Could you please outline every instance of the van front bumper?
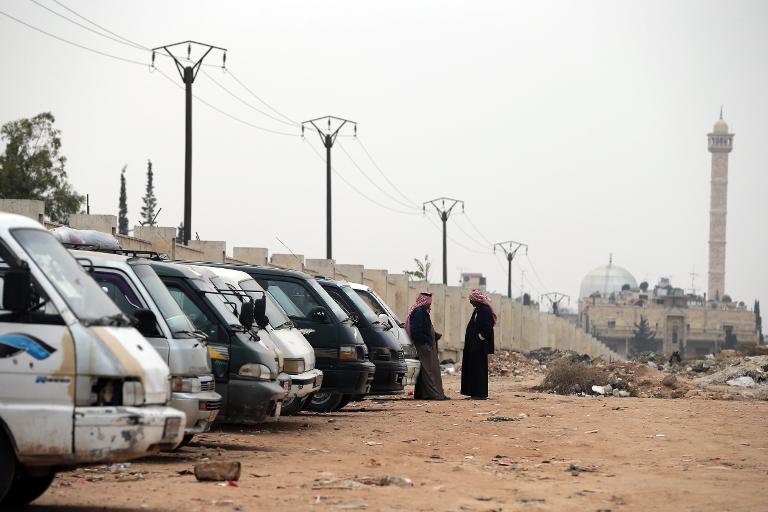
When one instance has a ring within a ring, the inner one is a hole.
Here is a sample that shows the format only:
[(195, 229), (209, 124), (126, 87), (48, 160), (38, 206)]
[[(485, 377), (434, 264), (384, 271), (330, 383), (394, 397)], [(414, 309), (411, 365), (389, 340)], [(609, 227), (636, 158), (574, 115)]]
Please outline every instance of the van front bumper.
[(173, 392), (168, 405), (185, 413), (186, 417), (185, 434), (196, 434), (207, 432), (215, 420), (221, 408), (221, 397), (217, 392), (203, 392), (193, 393)]
[(375, 367), (375, 374), (373, 384), (369, 393), (375, 395), (390, 394), (399, 394), (404, 392), (404, 381), (407, 370), (406, 364), (403, 360), (397, 361), (374, 361)]
[(216, 421), (220, 423), (250, 424), (263, 423), (275, 410), (275, 403), (283, 401), (287, 390), (277, 380), (269, 381), (264, 381), (241, 379), (231, 379), (228, 384), (228, 393), (226, 409), (219, 415)]
[(171, 407), (159, 406), (146, 406), (142, 407), (76, 407), (74, 414), (74, 463), (89, 463), (127, 460), (144, 456), (161, 450), (172, 449), (179, 445), (184, 435), (185, 414)]
[(368, 361), (348, 362), (340, 362), (336, 360), (332, 364), (325, 366), (317, 365), (323, 374), (321, 390), (327, 392), (355, 395), (363, 395), (369, 393), (374, 378), (374, 374), (376, 367)]
[(418, 359), (405, 359), (407, 369), (403, 383), (406, 385), (415, 385), (419, 375), (420, 371), (420, 363)]
[(291, 386), (289, 395), (292, 397), (302, 398), (319, 390), (322, 385), (323, 379), (323, 372), (317, 369), (314, 369), (300, 374), (291, 374)]

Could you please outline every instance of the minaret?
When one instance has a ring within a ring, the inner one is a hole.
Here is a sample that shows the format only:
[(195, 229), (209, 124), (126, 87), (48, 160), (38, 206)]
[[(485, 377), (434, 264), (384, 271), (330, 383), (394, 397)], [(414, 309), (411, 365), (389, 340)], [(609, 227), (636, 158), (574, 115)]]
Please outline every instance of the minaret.
[(723, 119), (721, 107), (720, 118), (715, 124), (713, 132), (708, 134), (708, 150), (712, 153), (711, 176), (709, 253), (708, 289), (708, 299), (713, 300), (720, 300), (725, 292), (726, 223), (727, 207), (728, 156), (731, 151), (734, 134), (728, 133), (728, 126)]

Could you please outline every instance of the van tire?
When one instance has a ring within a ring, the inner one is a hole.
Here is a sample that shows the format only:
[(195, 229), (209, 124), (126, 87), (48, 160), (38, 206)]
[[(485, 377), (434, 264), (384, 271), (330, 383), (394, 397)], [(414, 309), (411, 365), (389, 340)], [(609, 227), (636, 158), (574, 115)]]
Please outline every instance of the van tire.
[(22, 506), (32, 502), (41, 496), (49, 488), (55, 477), (55, 472), (51, 471), (39, 476), (34, 476), (22, 473), (17, 474), (10, 489), (0, 503), (3, 507), (12, 506)]
[(10, 443), (0, 427), (0, 502), (1, 504), (13, 485), (16, 474), (16, 461), (14, 451)]
[(294, 397), (289, 400), (283, 402), (281, 411), (281, 415), (290, 416), (298, 414), (305, 406), (307, 402), (307, 397)]
[(343, 395), (342, 399), (339, 404), (338, 404), (334, 410), (337, 411), (341, 410), (343, 408), (347, 405), (352, 401), (353, 397), (352, 395)]
[(188, 445), (192, 440), (194, 438), (195, 434), (184, 434), (184, 435), (180, 444), (173, 450), (177, 450)]
[(343, 395), (339, 393), (325, 392), (317, 392), (307, 401), (305, 409), (314, 412), (333, 412), (336, 408), (343, 398)]

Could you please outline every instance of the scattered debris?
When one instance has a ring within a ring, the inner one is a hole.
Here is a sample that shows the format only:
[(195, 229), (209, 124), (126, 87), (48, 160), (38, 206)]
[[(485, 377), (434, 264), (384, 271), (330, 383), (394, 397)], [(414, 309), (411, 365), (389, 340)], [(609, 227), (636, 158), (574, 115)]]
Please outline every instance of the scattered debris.
[(518, 416), (517, 417), (501, 416), (491, 416), (483, 420), (483, 422), (501, 422), (518, 421), (522, 418)]

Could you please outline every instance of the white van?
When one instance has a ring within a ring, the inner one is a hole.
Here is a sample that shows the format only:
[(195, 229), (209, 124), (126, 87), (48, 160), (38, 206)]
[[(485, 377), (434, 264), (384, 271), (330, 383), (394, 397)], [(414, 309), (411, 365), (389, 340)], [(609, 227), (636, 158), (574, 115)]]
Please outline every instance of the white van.
[[(270, 295), (265, 293), (263, 289), (249, 274), (237, 270), (224, 268), (195, 266), (195, 269), (204, 273), (218, 290), (234, 292), (243, 291), (242, 300), (248, 295), (255, 300), (262, 296), (266, 296), (266, 314), (269, 324), (257, 327), (259, 336), (274, 343), (283, 355), (283, 371), (291, 379), (291, 390), (282, 405), (281, 415), (290, 415), (298, 413), (303, 407), (309, 396), (320, 389), (322, 382), (322, 372), (315, 368), (315, 357), (314, 350), (298, 329), (297, 330), (284, 311)], [(240, 301), (234, 300), (239, 314)]]
[(404, 379), (404, 385), (415, 385), (420, 369), (420, 364), (416, 350), (405, 329), (405, 325), (394, 312), (390, 306), (371, 288), (365, 285), (356, 283), (349, 283), (351, 287), (379, 317), (380, 321), (384, 324), (389, 324), (393, 334), (403, 349), (408, 369)]
[(168, 367), (96, 283), (60, 243), (38, 223), (25, 217), (0, 212), (0, 416), (0, 509), (28, 503), (46, 491), (58, 469), (138, 458), (158, 450), (177, 446), (183, 439), (184, 413), (166, 406), (170, 393)]
[(74, 250), (70, 251), (123, 312), (140, 319), (138, 328), (168, 365), (171, 373), (171, 398), (168, 405), (185, 413), (186, 417), (185, 436), (182, 444), (188, 443), (194, 435), (209, 431), (221, 407), (221, 396), (216, 393), (210, 358), (203, 333), (197, 332), (146, 259), (91, 251)]

